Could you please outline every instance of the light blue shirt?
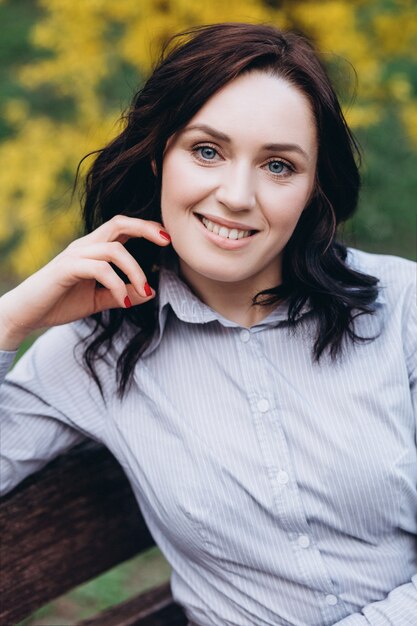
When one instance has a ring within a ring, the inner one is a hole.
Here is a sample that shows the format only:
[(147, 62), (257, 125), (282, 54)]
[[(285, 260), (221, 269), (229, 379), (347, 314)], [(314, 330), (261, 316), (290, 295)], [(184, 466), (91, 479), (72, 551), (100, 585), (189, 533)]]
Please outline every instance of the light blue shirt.
[[(371, 342), (349, 346), (337, 364), (324, 357), (318, 366), (310, 359), (314, 324), (309, 317), (303, 331), (293, 334), (280, 323), (286, 316), (286, 305), (279, 305), (271, 315), (248, 330), (225, 319), (200, 301), (172, 271), (162, 271), (159, 292), (160, 331), (136, 367), (133, 387), (122, 402), (115, 393), (115, 361), (123, 341), (119, 339), (99, 370), (106, 401), (79, 363), (81, 354), (73, 347), (86, 330), (84, 321), (55, 328), (45, 333), (7, 376), (0, 393), (2, 486), (5, 492), (60, 453), (89, 436), (107, 446), (123, 466), (154, 538), (173, 568), (171, 590), (190, 620), (202, 626), (408, 626), (417, 624), (417, 328), (416, 263), (396, 258), (350, 251), (350, 264), (381, 279), (376, 314), (357, 318), (357, 333), (378, 338)], [(2, 352), (1, 361), (4, 375), (14, 354)]]

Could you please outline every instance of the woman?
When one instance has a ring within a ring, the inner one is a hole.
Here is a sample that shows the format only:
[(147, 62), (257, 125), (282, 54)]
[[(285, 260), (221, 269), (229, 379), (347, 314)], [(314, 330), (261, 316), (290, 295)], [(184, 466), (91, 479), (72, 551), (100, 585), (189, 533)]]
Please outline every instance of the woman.
[(335, 93), (311, 45), (303, 37), (262, 25), (222, 24), (197, 29), (167, 55), (135, 98), (122, 133), (100, 152), (88, 176), (84, 210), (87, 235), (73, 242), (63, 253), (0, 300), (2, 374), (7, 372), (19, 343), (35, 328), (50, 327), (5, 379), (0, 398), (3, 435), (1, 480), (5, 491), (53, 457), (88, 437), (104, 443), (122, 463), (152, 534), (173, 567), (172, 590), (191, 622), (202, 625), (403, 625), (417, 622), (417, 451), (416, 447), (417, 329), (414, 264), (410, 261), (349, 250), (335, 241), (336, 227), (355, 212), (359, 186), (355, 142), (345, 123)]

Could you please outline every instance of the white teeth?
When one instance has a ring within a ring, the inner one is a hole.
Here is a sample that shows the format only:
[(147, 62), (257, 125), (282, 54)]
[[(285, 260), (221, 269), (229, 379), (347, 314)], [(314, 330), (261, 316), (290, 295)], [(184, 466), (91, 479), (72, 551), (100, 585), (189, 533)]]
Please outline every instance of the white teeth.
[(249, 236), (250, 232), (249, 230), (239, 230), (235, 228), (231, 229), (219, 225), (204, 217), (203, 216), (202, 222), (209, 231), (222, 237), (237, 240)]

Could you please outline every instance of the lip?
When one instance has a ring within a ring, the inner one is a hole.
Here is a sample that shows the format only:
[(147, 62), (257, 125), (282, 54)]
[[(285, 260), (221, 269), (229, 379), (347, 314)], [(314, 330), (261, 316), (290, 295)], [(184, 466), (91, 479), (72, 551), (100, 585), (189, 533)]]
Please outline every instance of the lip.
[[(250, 236), (236, 240), (222, 237), (208, 230), (204, 225), (201, 220), (198, 216), (202, 214), (195, 214), (198, 223), (198, 227), (202, 230), (202, 234), (212, 243), (221, 248), (225, 250), (237, 250), (245, 247), (250, 244), (255, 235)], [(247, 228), (243, 229), (241, 230), (251, 230)], [(208, 215), (206, 219), (210, 219)]]
[(200, 213), (196, 212), (197, 217), (203, 217), (208, 219), (212, 221), (221, 226), (224, 226), (229, 229), (245, 230), (249, 231), (253, 231), (257, 232), (257, 229), (252, 226), (238, 222), (236, 222), (210, 214), (206, 213)]

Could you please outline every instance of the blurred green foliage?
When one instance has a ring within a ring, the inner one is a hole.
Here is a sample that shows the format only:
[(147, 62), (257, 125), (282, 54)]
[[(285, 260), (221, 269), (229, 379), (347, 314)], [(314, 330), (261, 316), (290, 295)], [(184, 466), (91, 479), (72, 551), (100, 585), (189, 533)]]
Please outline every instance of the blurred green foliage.
[[(116, 120), (127, 105), (135, 87), (148, 71), (162, 41), (175, 32), (194, 24), (227, 19), (261, 21), (265, 19), (284, 26), (300, 28), (313, 38), (322, 50), (341, 95), (346, 113), (364, 149), (363, 176), (364, 185), (358, 215), (342, 230), (346, 242), (371, 251), (386, 252), (416, 259), (417, 85), (417, 0), (322, 0), (272, 1), (260, 0), (213, 0), (208, 5), (178, 0), (164, 2), (125, 0), (115, 3), (109, 0), (63, 2), (59, 0), (0, 0), (2, 35), (0, 42), (0, 227), (0, 291), (36, 269), (64, 247), (79, 231), (79, 208), (70, 196), (76, 165), (87, 152), (106, 143), (116, 131)], [(357, 97), (352, 99), (354, 76), (348, 62), (354, 63), (358, 71)]]
[(354, 246), (372, 252), (392, 254), (417, 260), (417, 155), (396, 116), (388, 108), (380, 124), (357, 132), (364, 154), (362, 172), (363, 186), (357, 214), (344, 228), (344, 240)]

